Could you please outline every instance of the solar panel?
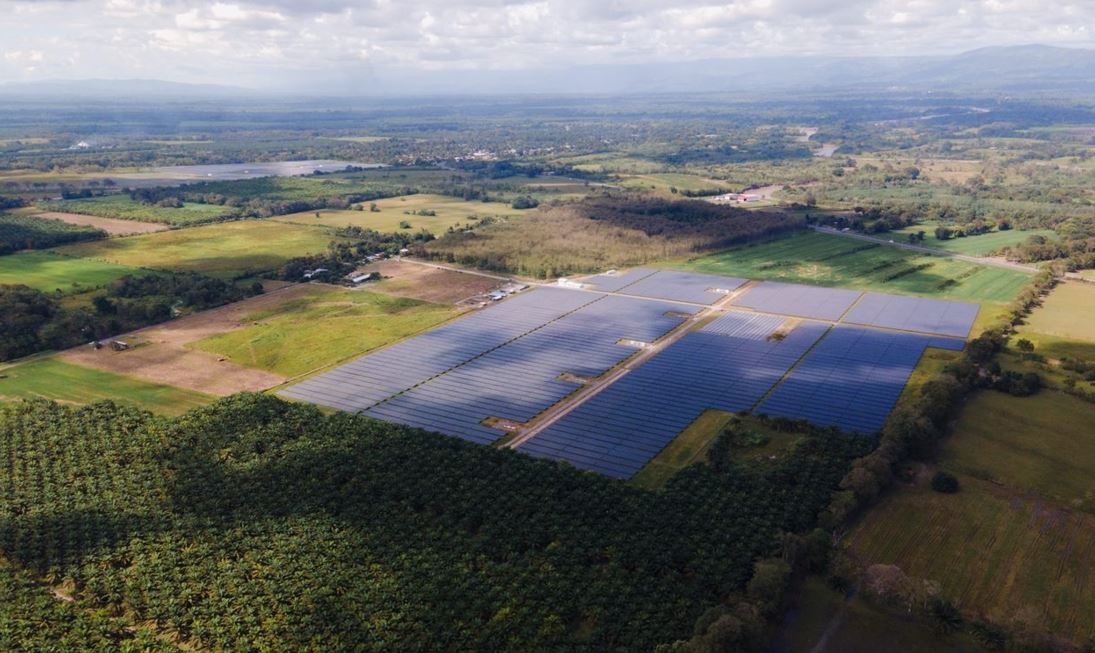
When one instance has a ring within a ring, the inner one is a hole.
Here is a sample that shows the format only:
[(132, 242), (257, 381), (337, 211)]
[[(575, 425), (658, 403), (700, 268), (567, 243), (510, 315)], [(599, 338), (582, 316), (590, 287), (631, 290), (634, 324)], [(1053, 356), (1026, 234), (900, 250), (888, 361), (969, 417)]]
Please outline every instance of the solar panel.
[(632, 476), (702, 412), (710, 408), (739, 412), (751, 408), (828, 328), (826, 324), (802, 323), (781, 340), (769, 337), (785, 322), (782, 318), (729, 312), (697, 332), (689, 333), (633, 371), (595, 395), (530, 440), (519, 446), (518, 450), (538, 457), (567, 461), (580, 468), (622, 478)]
[(279, 395), (353, 412), (360, 411), (517, 338), (598, 299), (594, 294), (555, 288), (538, 288), (450, 322), (436, 329), (357, 359), (327, 372), (280, 391)]
[(831, 331), (772, 393), (760, 407), (757, 412), (795, 419), (804, 419), (821, 426), (835, 426), (847, 431), (872, 432), (881, 429), (926, 347), (934, 345), (937, 339), (920, 335), (878, 331), (859, 327), (839, 326)]
[(623, 273), (603, 274), (588, 278), (583, 283), (590, 285), (601, 291), (608, 292), (615, 292), (639, 280), (655, 273), (655, 270), (648, 268), (636, 268)]
[(503, 431), (482, 426), (483, 419), (494, 417), (524, 423), (580, 388), (577, 383), (558, 378), (566, 373), (584, 377), (596, 377), (636, 352), (636, 348), (618, 344), (621, 339), (652, 342), (682, 322), (681, 316), (667, 316), (668, 311), (681, 312), (679, 305), (622, 297), (610, 296), (601, 298), (531, 333), (506, 344), (366, 410), (364, 414), (482, 443), (492, 442), (503, 435)]
[(858, 291), (835, 288), (830, 288), (766, 281), (754, 286), (733, 301), (734, 305), (765, 312), (808, 318), (835, 321), (841, 317), (862, 293)]
[(850, 323), (962, 338), (967, 338), (979, 311), (979, 305), (975, 304), (913, 297), (866, 293), (848, 313), (844, 321)]
[(726, 293), (743, 285), (747, 280), (733, 277), (663, 270), (643, 278), (621, 289), (621, 293), (636, 296), (704, 304), (711, 304), (724, 297)]

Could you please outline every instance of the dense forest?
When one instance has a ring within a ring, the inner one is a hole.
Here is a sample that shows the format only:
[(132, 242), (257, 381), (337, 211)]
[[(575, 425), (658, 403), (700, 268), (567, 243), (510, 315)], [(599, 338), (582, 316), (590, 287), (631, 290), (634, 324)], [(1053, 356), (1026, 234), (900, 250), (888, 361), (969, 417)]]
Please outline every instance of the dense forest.
[(0, 285), (0, 361), (12, 359), (49, 349), (60, 349), (92, 341), (170, 319), (182, 312), (203, 310), (239, 300), (262, 291), (260, 284), (245, 288), (217, 279), (196, 274), (149, 273), (142, 275), (126, 275), (91, 293), (89, 304), (75, 304), (26, 286), (14, 285)]
[[(705, 614), (700, 633), (733, 608), (711, 609), (749, 587), (755, 598), (782, 591), (754, 561), (780, 552), (783, 533), (809, 531), (852, 459), (871, 449), (873, 441), (811, 430), (781, 459), (760, 465), (735, 463), (721, 446), (718, 464), (694, 466), (677, 475), (657, 494), (553, 463), (345, 414), (325, 416), (313, 407), (286, 403), (270, 396), (243, 394), (171, 420), (104, 402), (77, 409), (40, 401), (0, 407), (0, 505), (0, 552), (53, 589), (75, 600), (64, 607), (41, 599), (0, 607), (0, 620), (52, 620), (59, 611), (76, 611), (74, 629), (94, 617), (104, 636), (86, 639), (89, 650), (109, 650), (115, 617), (137, 624), (133, 638), (152, 630), (173, 642), (225, 650), (650, 650), (678, 640), (683, 651), (698, 618)], [(24, 627), (14, 631), (29, 648), (50, 647), (62, 625), (36, 632)], [(17, 575), (13, 580), (23, 593), (36, 591)]]

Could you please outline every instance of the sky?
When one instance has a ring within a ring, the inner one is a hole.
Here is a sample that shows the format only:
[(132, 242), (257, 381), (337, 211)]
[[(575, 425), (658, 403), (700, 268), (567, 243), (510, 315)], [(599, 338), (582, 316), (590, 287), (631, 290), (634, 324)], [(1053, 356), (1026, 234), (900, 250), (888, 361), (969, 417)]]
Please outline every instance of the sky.
[(526, 71), (589, 64), (622, 64), (768, 56), (950, 54), (984, 46), (1038, 43), (1076, 47), (1095, 47), (1095, 2), (1018, 0), (739, 0), (721, 3), (702, 0), (269, 0), (205, 2), (186, 0), (0, 0), (0, 82), (58, 79), (142, 78), (272, 89), (361, 81), (402, 71)]

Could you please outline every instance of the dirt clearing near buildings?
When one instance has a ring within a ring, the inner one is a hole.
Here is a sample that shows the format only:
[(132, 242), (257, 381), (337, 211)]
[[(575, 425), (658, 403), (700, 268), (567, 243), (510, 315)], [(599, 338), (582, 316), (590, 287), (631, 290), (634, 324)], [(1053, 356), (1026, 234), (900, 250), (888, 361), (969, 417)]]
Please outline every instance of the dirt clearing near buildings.
[(109, 345), (97, 350), (87, 345), (64, 352), (59, 357), (65, 361), (154, 382), (216, 395), (226, 395), (242, 391), (259, 391), (278, 385), (286, 380), (283, 376), (266, 371), (243, 367), (214, 354), (187, 348), (188, 343), (245, 327), (244, 318), (256, 312), (274, 310), (279, 306), (316, 291), (314, 286), (300, 285), (289, 287), (215, 309), (113, 338), (129, 344), (131, 349), (115, 352)]
[(156, 232), (168, 229), (168, 225), (155, 223), (143, 222), (61, 212), (42, 212), (33, 215), (41, 218), (58, 220), (70, 224), (94, 227), (102, 230), (113, 236)]
[(384, 279), (379, 282), (368, 286), (369, 290), (441, 304), (454, 304), (473, 296), (488, 292), (505, 284), (499, 279), (474, 274), (439, 268), (424, 264), (390, 260), (370, 265), (364, 270), (380, 272)]

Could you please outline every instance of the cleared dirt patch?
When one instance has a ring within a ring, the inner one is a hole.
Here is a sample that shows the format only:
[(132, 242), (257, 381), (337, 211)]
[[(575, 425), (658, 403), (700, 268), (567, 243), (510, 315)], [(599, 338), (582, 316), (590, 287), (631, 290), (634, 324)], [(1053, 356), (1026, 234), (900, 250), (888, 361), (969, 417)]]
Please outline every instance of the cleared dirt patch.
[(111, 235), (125, 235), (154, 232), (168, 229), (169, 225), (135, 221), (59, 212), (43, 212), (34, 214), (36, 217), (59, 220), (71, 224), (89, 226), (101, 229)]
[(377, 283), (366, 285), (368, 289), (403, 297), (407, 297), (435, 303), (453, 304), (473, 296), (487, 292), (504, 284), (500, 280), (467, 273), (435, 268), (425, 265), (401, 261), (382, 261), (367, 267), (365, 271), (378, 271), (386, 278)]
[(214, 354), (191, 349), (185, 346), (191, 342), (244, 327), (243, 318), (253, 313), (271, 309), (317, 290), (316, 286), (296, 285), (212, 310), (116, 337), (133, 346), (129, 351), (115, 352), (108, 346), (98, 350), (86, 345), (63, 352), (60, 357), (66, 361), (155, 382), (217, 395), (226, 395), (244, 391), (259, 391), (278, 385), (286, 380), (283, 376), (269, 372), (240, 366)]

